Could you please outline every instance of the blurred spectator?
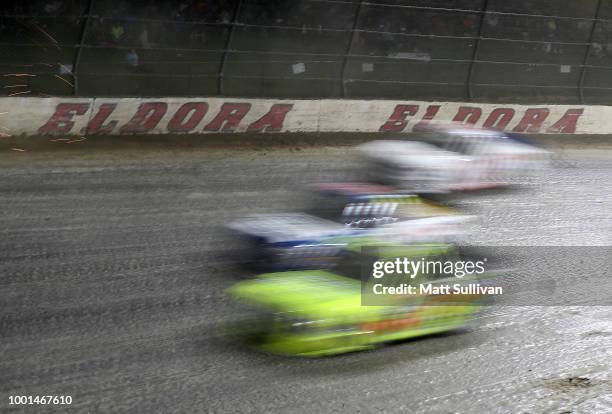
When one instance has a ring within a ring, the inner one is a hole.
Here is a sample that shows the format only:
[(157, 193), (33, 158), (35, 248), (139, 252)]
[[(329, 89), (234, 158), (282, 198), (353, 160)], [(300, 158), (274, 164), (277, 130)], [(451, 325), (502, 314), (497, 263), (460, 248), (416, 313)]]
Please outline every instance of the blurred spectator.
[(192, 43), (199, 44), (204, 43), (206, 38), (206, 34), (204, 30), (199, 27), (197, 27), (191, 32), (190, 37)]
[(475, 23), (476, 17), (473, 15), (467, 15), (463, 20), (463, 34), (466, 35), (470, 35), (474, 34), (476, 24)]
[(62, 2), (60, 1), (51, 1), (47, 3), (46, 3), (44, 7), (44, 11), (48, 14), (54, 14), (58, 12), (61, 8), (62, 6)]
[(142, 48), (150, 48), (151, 46), (149, 39), (147, 27), (144, 24), (143, 27), (139, 36), (139, 42)]
[(183, 20), (185, 20), (187, 15), (189, 11), (189, 2), (187, 1), (181, 1), (179, 5), (176, 13), (173, 17)]
[(582, 21), (578, 21), (577, 26), (578, 30), (582, 32), (586, 32), (590, 30), (591, 30), (593, 24), (597, 24), (595, 22), (587, 20), (580, 20)]
[(231, 21), (231, 14), (229, 10), (227, 9), (221, 11), (220, 17), (218, 20), (223, 23), (230, 23)]
[(499, 16), (497, 15), (487, 15), (486, 20), (487, 24), (491, 27), (495, 27), (498, 25), (499, 21)]
[(432, 29), (433, 27), (432, 33), (436, 33), (437, 32), (436, 28), (437, 29), (441, 22), (440, 16), (438, 15), (434, 15), (430, 18)]
[(125, 34), (125, 30), (121, 22), (116, 21), (111, 27), (110, 30), (111, 41), (117, 44), (119, 44), (123, 38), (124, 34)]
[(559, 40), (556, 33), (557, 29), (557, 25), (556, 21), (551, 19), (546, 22), (545, 27), (547, 31), (546, 37), (550, 42), (545, 45), (545, 52), (550, 53), (559, 54), (560, 49), (558, 45), (553, 44), (554, 42)]
[(196, 0), (194, 3), (194, 11), (201, 16), (202, 16), (208, 11), (207, 2), (204, 0)]
[(139, 57), (135, 49), (130, 49), (130, 50), (126, 55), (126, 61), (128, 65), (129, 66), (134, 69), (138, 68), (139, 66)]
[(591, 47), (591, 52), (595, 57), (600, 58), (604, 57), (605, 55), (604, 53), (602, 44), (598, 43), (593, 43)]

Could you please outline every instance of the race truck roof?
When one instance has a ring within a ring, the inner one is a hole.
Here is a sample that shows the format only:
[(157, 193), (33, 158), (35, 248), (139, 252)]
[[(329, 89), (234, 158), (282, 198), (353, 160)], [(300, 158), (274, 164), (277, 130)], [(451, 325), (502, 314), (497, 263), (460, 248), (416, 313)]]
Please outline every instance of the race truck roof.
[(358, 146), (357, 149), (362, 155), (375, 160), (392, 163), (400, 166), (407, 162), (420, 165), (428, 165), (435, 167), (455, 162), (464, 162), (464, 159), (457, 153), (441, 149), (433, 145), (422, 142), (412, 141), (388, 140), (377, 140)]
[(285, 213), (283, 214), (266, 214), (250, 215), (229, 224), (228, 228), (244, 234), (263, 238), (269, 243), (277, 243), (293, 241), (300, 241), (317, 240), (327, 237), (344, 236), (357, 233), (357, 230), (352, 230), (341, 224), (302, 213)]

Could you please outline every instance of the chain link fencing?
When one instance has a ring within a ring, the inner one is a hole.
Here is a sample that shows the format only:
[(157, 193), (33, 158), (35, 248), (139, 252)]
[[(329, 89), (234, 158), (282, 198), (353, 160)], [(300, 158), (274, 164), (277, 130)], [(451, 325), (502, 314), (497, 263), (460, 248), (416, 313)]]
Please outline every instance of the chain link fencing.
[(222, 96), (300, 98), (407, 99), (533, 103), (575, 103), (610, 104), (612, 98), (612, 0), (357, 0), (226, 0), (129, 1), (97, 0), (37, 0), (0, 5), (0, 39), (3, 96)]

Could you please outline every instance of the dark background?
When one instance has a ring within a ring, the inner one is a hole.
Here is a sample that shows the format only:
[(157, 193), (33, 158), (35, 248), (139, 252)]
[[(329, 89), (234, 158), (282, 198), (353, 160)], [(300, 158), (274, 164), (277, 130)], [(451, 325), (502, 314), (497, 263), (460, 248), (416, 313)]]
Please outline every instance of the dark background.
[(612, 103), (612, 42), (612, 0), (369, 0), (227, 0), (131, 1), (97, 0), (4, 1), (0, 11), (1, 95), (26, 96), (82, 95), (87, 96), (237, 96), (248, 97), (428, 99), (563, 103)]

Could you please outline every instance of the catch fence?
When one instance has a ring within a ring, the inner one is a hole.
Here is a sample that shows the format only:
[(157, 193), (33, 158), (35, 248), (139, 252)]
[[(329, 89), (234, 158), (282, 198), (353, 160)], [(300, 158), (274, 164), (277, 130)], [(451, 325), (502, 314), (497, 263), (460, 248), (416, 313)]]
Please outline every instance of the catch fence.
[(537, 102), (612, 104), (612, 0), (290, 0), (168, 1), (48, 0), (3, 5), (0, 17), (2, 96), (224, 96), (298, 98), (407, 99), (533, 103)]

